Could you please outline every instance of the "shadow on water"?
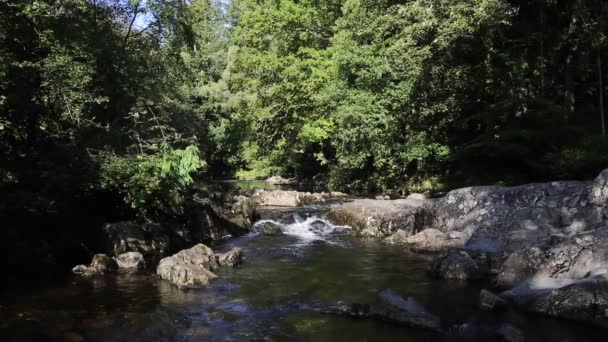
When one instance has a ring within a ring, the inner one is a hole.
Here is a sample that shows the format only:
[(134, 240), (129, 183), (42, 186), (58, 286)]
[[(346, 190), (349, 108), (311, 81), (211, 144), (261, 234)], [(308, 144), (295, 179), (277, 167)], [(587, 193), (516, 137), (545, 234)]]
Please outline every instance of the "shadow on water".
[[(526, 341), (599, 341), (605, 331), (572, 323), (523, 315), (511, 312), (495, 314), (480, 311), (477, 307), (479, 291), (485, 284), (432, 280), (427, 274), (429, 260), (375, 240), (357, 239), (345, 234), (325, 235), (316, 239), (299, 237), (297, 231), (291, 235), (267, 236), (255, 233), (218, 244), (213, 248), (222, 251), (239, 245), (243, 250), (247, 260), (238, 268), (219, 271), (220, 279), (204, 289), (182, 291), (149, 275), (123, 274), (87, 279), (77, 278), (55, 287), (42, 290), (17, 290), (0, 295), (0, 340), (15, 341), (84, 341), (259, 341), (441, 341), (450, 339), (434, 333), (371, 320), (358, 320), (320, 314), (317, 309), (339, 301), (373, 303), (379, 291), (389, 288), (404, 296), (413, 296), (430, 311), (440, 316), (445, 327), (466, 322), (482, 325), (509, 322), (525, 333)], [(314, 210), (299, 210), (302, 217), (314, 215)]]

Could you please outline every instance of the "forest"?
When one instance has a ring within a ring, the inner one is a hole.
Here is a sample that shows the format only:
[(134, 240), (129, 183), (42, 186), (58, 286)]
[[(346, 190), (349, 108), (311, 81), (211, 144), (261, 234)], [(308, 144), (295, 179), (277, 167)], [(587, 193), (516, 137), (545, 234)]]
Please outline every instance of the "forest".
[(484, 341), (535, 342), (606, 341), (608, 307), (608, 0), (0, 0), (0, 341)]
[(608, 163), (605, 114), (608, 3), (601, 0), (409, 0), (405, 1), (373, 0), (4, 0), (0, 2), (0, 182), (4, 191), (39, 191), (50, 201), (100, 193), (138, 216), (179, 213), (184, 193), (201, 182), (216, 179), (263, 179), (275, 175), (326, 182), (330, 188), (348, 191), (405, 194), (415, 191), (435, 191), (473, 184), (519, 184), (527, 181), (592, 178)]

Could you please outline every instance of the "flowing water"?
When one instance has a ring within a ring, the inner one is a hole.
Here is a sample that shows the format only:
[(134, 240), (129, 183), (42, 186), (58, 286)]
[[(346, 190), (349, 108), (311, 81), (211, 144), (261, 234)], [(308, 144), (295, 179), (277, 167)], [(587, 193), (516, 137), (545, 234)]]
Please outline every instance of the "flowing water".
[(427, 276), (429, 258), (408, 254), (402, 249), (373, 240), (356, 239), (347, 234), (345, 227), (336, 227), (323, 220), (324, 207), (308, 207), (295, 211), (272, 209), (262, 213), (265, 220), (281, 221), (284, 235), (268, 236), (254, 233), (213, 246), (215, 250), (224, 251), (236, 246), (243, 248), (246, 260), (239, 268), (220, 270), (220, 279), (203, 289), (180, 290), (166, 282), (147, 275), (123, 274), (86, 279), (76, 277), (56, 286), (36, 289), (17, 289), (0, 294), (0, 340), (5, 341), (222, 341), (439, 341), (448, 340), (461, 341), (462, 337), (446, 337), (435, 333), (372, 320), (360, 320), (321, 314), (318, 309), (338, 301), (374, 303), (377, 292), (389, 288), (404, 296), (413, 296), (430, 311), (440, 316), (445, 327), (463, 323), (481, 326), (495, 326), (507, 322), (521, 330), (527, 341), (583, 341), (602, 340), (603, 330), (579, 324), (506, 312), (497, 314), (480, 311), (477, 307), (479, 291), (484, 285), (452, 281), (435, 281)]

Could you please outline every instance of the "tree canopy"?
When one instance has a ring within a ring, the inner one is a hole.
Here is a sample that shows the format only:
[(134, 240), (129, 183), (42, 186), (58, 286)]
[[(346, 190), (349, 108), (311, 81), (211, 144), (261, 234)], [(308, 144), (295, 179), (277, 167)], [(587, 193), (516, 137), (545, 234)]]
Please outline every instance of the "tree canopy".
[(20, 181), (18, 187), (44, 188), (50, 193), (77, 191), (110, 191), (141, 216), (179, 212), (183, 196), (198, 178), (262, 178), (274, 175), (327, 179), (331, 187), (355, 190), (411, 192), (474, 183), (510, 183), (558, 178), (590, 177), (608, 164), (605, 113), (608, 4), (603, 0), (569, 1), (541, 0), (188, 0), (0, 0), (0, 171)]

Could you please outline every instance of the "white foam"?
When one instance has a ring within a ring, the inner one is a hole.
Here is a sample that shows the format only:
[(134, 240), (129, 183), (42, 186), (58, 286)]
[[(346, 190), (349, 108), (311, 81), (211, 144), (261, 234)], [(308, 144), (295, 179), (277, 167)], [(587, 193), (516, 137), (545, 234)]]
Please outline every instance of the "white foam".
[(262, 220), (257, 222), (254, 226), (254, 230), (265, 223), (270, 222), (279, 225), (283, 233), (283, 234), (297, 237), (307, 242), (322, 240), (326, 241), (331, 236), (346, 230), (350, 230), (351, 228), (347, 226), (338, 226), (333, 224), (325, 219), (314, 216), (309, 217), (304, 220), (301, 217), (297, 216), (295, 222), (291, 224), (285, 224), (272, 220)]

